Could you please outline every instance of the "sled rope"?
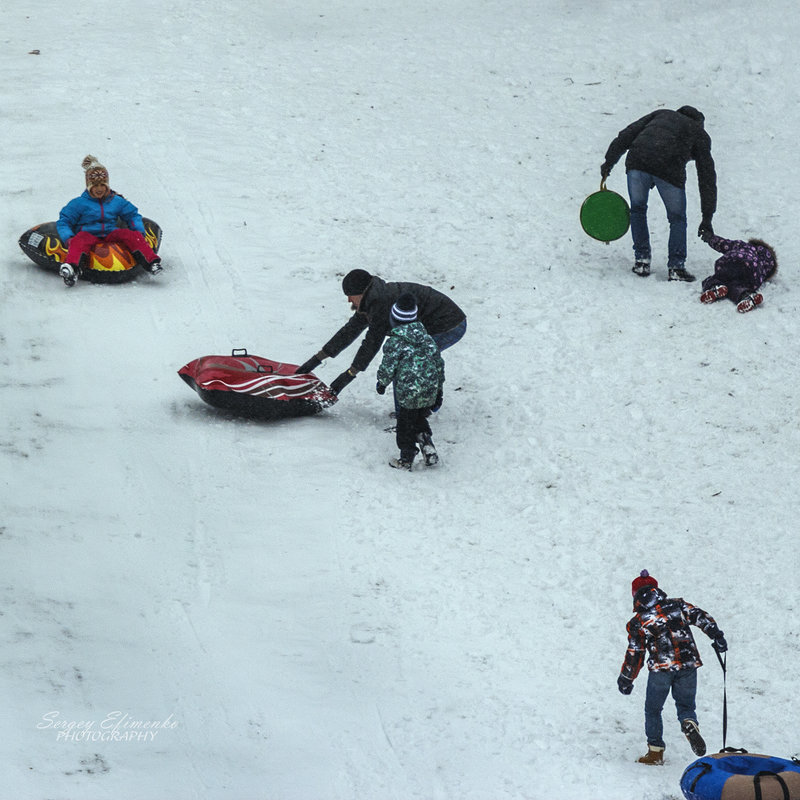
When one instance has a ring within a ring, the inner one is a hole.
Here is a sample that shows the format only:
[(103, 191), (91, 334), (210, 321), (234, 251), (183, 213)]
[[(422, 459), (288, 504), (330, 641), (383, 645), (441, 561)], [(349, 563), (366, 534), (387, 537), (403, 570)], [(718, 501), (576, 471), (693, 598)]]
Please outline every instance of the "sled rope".
[(727, 701), (726, 678), (727, 673), (726, 664), (727, 655), (725, 654), (724, 656), (715, 650), (718, 659), (723, 672), (723, 744), (722, 751), (724, 752), (726, 748), (727, 728)]

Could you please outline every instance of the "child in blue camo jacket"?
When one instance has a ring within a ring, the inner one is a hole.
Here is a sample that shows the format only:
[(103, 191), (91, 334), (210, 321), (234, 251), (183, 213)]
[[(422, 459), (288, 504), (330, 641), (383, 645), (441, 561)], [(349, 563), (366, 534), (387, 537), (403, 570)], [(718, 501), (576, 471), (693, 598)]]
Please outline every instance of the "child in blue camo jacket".
[(397, 417), (396, 440), (401, 455), (389, 461), (391, 467), (410, 471), (419, 446), (427, 467), (438, 463), (438, 455), (434, 446), (428, 416), (441, 406), (444, 377), (444, 362), (435, 341), (417, 318), (418, 309), (414, 295), (407, 293), (400, 296), (391, 309), (391, 330), (383, 348), (383, 358), (377, 373), (377, 392), (383, 395), (390, 383), (394, 384)]

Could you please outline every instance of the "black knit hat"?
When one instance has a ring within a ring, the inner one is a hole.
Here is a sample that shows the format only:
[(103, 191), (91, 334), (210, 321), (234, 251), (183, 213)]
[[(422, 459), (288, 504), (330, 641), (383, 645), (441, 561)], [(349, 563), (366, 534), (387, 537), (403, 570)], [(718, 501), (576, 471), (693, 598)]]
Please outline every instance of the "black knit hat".
[(394, 326), (415, 322), (417, 319), (418, 309), (416, 301), (414, 297), (411, 293), (403, 293), (397, 300), (391, 308), (391, 321)]
[(363, 269), (354, 269), (347, 273), (342, 282), (342, 288), (344, 295), (351, 296), (359, 295), (364, 293), (372, 278), (369, 272)]

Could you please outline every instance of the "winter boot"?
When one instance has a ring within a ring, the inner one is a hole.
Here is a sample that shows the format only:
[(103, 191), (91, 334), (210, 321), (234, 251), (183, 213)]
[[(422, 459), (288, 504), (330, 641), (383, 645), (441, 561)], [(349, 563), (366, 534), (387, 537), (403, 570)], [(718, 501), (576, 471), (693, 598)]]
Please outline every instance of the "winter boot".
[(632, 270), (634, 273), (642, 277), (646, 277), (650, 275), (650, 259), (641, 258), (636, 260), (634, 266)]
[(683, 267), (677, 267), (668, 269), (668, 281), (675, 281), (692, 282), (696, 280), (695, 276), (690, 273)]
[(741, 313), (745, 313), (754, 309), (758, 306), (763, 303), (763, 297), (759, 292), (755, 292), (746, 295), (740, 299), (737, 305), (737, 311)]
[(74, 286), (79, 276), (79, 270), (71, 264), (63, 262), (59, 270), (59, 274), (62, 278), (66, 286), (70, 287)]
[(154, 259), (154, 261), (144, 265), (144, 268), (149, 274), (154, 276), (160, 273), (163, 269), (160, 258)]
[(726, 297), (728, 293), (727, 285), (717, 285), (700, 294), (700, 299), (701, 303), (710, 304)]
[(695, 720), (687, 718), (682, 721), (681, 729), (687, 738), (694, 753), (698, 756), (703, 756), (706, 752), (706, 746), (705, 742), (700, 734), (698, 724)]
[(412, 471), (413, 461), (408, 461), (401, 458), (393, 458), (387, 463), (393, 468), (408, 471)]
[(431, 434), (425, 433), (421, 433), (417, 435), (417, 442), (420, 446), (421, 451), (423, 455), (425, 464), (427, 466), (432, 466), (438, 464), (438, 455), (432, 440)]
[(650, 765), (663, 765), (665, 759), (663, 759), (665, 748), (648, 744), (648, 752), (643, 756), (638, 759), (638, 763)]

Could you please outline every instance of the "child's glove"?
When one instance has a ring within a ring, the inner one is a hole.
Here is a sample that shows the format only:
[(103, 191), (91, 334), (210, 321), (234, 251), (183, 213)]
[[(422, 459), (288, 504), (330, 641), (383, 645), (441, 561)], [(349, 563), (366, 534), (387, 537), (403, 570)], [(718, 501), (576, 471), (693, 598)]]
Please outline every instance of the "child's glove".
[(383, 385), (379, 382), (377, 382), (376, 387), (376, 392), (380, 395), (384, 395), (387, 387)]
[(631, 695), (633, 688), (633, 681), (630, 679), (622, 675), (620, 675), (617, 682), (619, 691), (624, 695)]
[(727, 651), (728, 647), (726, 640), (722, 632), (720, 630), (716, 635), (712, 644), (712, 648), (718, 653), (723, 653)]

